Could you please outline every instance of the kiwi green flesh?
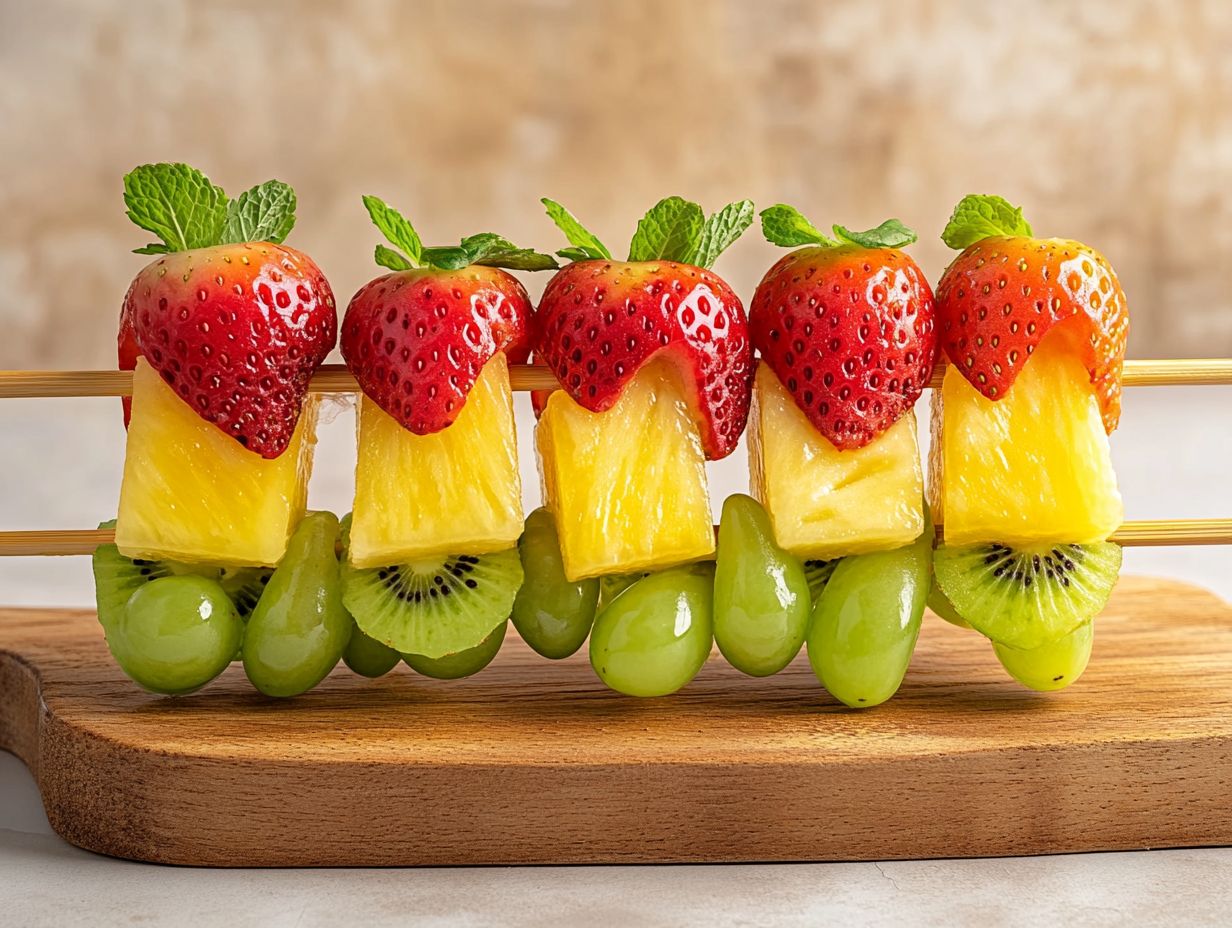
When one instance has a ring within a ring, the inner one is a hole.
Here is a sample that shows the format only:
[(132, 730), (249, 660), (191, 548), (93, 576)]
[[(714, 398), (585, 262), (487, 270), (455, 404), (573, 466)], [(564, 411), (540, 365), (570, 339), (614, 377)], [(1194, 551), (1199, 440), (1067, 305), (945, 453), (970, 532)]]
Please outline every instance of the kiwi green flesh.
[(818, 559), (808, 559), (803, 562), (806, 577), (812, 601), (816, 603), (838, 564), (841, 558), (835, 558), (826, 560)]
[(994, 642), (1022, 650), (1030, 650), (1059, 639), (1096, 616), (1105, 606), (1118, 577), (1122, 556), (1120, 547), (1112, 542), (1089, 544), (1037, 544), (1014, 547), (998, 543), (938, 547), (933, 558), (936, 582), (958, 616)]
[(96, 605), (98, 617), (105, 630), (109, 630), (122, 615), (128, 600), (136, 589), (153, 580), (183, 572), (182, 565), (156, 560), (130, 559), (122, 555), (113, 543), (97, 547), (92, 558), (92, 569), (95, 583)]
[(274, 572), (274, 568), (262, 567), (245, 567), (241, 568), (222, 568), (220, 583), (231, 599), (240, 617), (246, 622), (251, 615)]
[(434, 659), (474, 648), (508, 617), (524, 575), (516, 547), (496, 553), (481, 555), (452, 555), (377, 568), (355, 568), (344, 562), (342, 574), (343, 603), (366, 635), (404, 654), (409, 653)]

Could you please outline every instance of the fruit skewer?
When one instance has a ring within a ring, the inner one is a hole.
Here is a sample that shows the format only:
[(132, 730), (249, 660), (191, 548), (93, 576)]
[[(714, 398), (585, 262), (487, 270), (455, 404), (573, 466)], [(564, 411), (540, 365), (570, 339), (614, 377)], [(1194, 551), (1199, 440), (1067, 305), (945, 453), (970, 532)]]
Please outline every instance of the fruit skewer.
[(363, 198), (370, 217), (389, 243), (376, 246), (375, 263), (391, 271), (367, 283), (352, 298), (343, 320), (340, 343), (344, 359), (360, 387), (355, 499), (345, 534), (344, 601), (364, 635), (411, 658), (421, 673), (450, 676), (458, 667), (433, 662), (492, 643), (494, 655), (523, 576), (516, 545), (523, 531), (520, 480), (508, 364), (525, 360), (530, 348), (532, 304), (522, 284), (505, 270), (552, 270), (558, 265), (551, 256), (515, 246), (503, 237), (489, 232), (465, 237), (457, 246), (425, 247), (410, 221), (381, 200), (372, 196)]
[(941, 238), (959, 252), (936, 287), (941, 342), (950, 363), (941, 388), (933, 392), (929, 501), (946, 526), (935, 556), (934, 609), (950, 621), (971, 626), (991, 640), (998, 658), (1014, 678), (1035, 689), (1059, 689), (1075, 681), (1085, 668), (1093, 640), (1093, 620), (1108, 599), (1120, 570), (1121, 548), (1108, 540), (1124, 519), (1108, 438), (1118, 424), (1129, 316), (1125, 295), (1109, 262), (1091, 247), (1072, 240), (1037, 238), (1019, 210), (997, 196), (968, 196), (959, 202)]

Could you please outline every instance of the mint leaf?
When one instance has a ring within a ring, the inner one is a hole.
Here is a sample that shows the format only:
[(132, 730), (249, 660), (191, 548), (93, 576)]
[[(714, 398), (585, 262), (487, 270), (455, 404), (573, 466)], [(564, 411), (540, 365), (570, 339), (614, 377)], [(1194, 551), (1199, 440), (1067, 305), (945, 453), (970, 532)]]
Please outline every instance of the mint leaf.
[(918, 238), (917, 234), (897, 219), (891, 218), (873, 229), (863, 232), (853, 232), (840, 225), (833, 226), (834, 235), (839, 241), (868, 248), (899, 248), (914, 243)]
[(795, 208), (785, 204), (778, 204), (761, 211), (763, 236), (771, 243), (784, 247), (794, 247), (810, 244), (833, 246), (838, 244), (815, 227)]
[(398, 211), (377, 197), (365, 194), (362, 200), (373, 222), (389, 242), (400, 249), (409, 266), (421, 265), (423, 247), (420, 239), (413, 227)]
[(710, 268), (721, 254), (742, 235), (752, 222), (754, 214), (754, 206), (752, 201), (747, 199), (729, 204), (706, 219), (701, 232), (701, 237), (688, 263), (705, 268)]
[(227, 215), (227, 198), (222, 189), (213, 185), (203, 173), (183, 163), (159, 163), (139, 166), (124, 177), (124, 200), (129, 218), (138, 226), (152, 233), (162, 241), (163, 246), (154, 243), (137, 250), (141, 254), (153, 254), (219, 245)]
[(460, 246), (470, 255), (470, 263), (480, 265), (498, 267), (517, 270), (534, 271), (554, 269), (558, 267), (557, 262), (549, 255), (530, 249), (520, 248), (498, 234), (492, 233), (480, 233), (463, 239)]
[(629, 261), (663, 260), (688, 262), (700, 244), (705, 217), (699, 204), (673, 196), (661, 200), (651, 208), (639, 222), (629, 248)]
[(171, 249), (164, 244), (152, 243), (140, 248), (133, 249), (133, 253), (146, 255), (165, 254), (170, 253)]
[(433, 267), (448, 270), (455, 270), (463, 268), (472, 263), (470, 257), (465, 249), (459, 246), (432, 246), (423, 248), (421, 255), (422, 262)]
[(579, 247), (571, 247), (558, 250), (555, 254), (560, 257), (572, 262), (584, 261), (597, 259), (591, 252)]
[[(542, 198), (541, 202), (544, 206), (549, 217), (564, 234), (567, 240), (574, 248), (556, 252), (563, 257), (568, 257), (572, 260), (611, 259), (611, 252), (562, 205), (548, 198)], [(578, 253), (586, 257), (572, 257)]]
[(375, 245), (374, 260), (378, 265), (394, 271), (411, 270), (414, 266), (402, 254), (382, 244)]
[(984, 238), (997, 235), (1014, 236), (1033, 236), (1031, 225), (1023, 218), (1021, 208), (1015, 207), (1001, 197), (990, 195), (967, 195), (958, 203), (941, 235), (943, 242), (952, 249), (962, 250)]
[(222, 243), (265, 242), (282, 243), (295, 225), (296, 196), (291, 186), (276, 180), (271, 180), (243, 192), (239, 197), (227, 204), (227, 216), (222, 239)]

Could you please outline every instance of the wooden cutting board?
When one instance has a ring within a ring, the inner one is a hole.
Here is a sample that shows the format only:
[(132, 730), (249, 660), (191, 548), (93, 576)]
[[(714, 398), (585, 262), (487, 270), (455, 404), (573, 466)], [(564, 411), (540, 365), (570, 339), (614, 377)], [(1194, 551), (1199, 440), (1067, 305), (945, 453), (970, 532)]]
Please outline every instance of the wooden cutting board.
[(847, 711), (819, 689), (803, 657), (774, 679), (745, 678), (716, 658), (676, 697), (639, 702), (604, 690), (581, 655), (557, 664), (540, 659), (512, 634), (494, 664), (472, 679), (440, 683), (400, 669), (380, 681), (365, 681), (340, 669), (308, 697), (279, 702), (256, 695), (237, 666), (200, 694), (186, 699), (158, 698), (135, 689), (111, 662), (92, 612), (0, 609), (0, 745), (21, 757), (36, 775), (50, 822), (67, 841), (96, 852), (148, 861), (213, 866), (521, 864), (616, 862), (839, 860), (1028, 854), (1232, 843), (1232, 607), (1207, 592), (1172, 581), (1125, 578), (1100, 620), (1091, 667), (1078, 686), (1057, 695), (1030, 694), (1004, 676), (985, 641), (929, 616), (905, 684), (897, 698), (877, 710)]

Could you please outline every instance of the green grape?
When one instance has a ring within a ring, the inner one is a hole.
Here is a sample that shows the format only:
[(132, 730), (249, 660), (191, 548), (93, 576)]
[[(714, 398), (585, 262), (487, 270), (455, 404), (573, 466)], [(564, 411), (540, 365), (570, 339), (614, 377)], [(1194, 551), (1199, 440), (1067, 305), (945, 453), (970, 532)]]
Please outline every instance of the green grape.
[(776, 545), (767, 513), (757, 501), (747, 495), (737, 494), (725, 500), (718, 536), (718, 548), (714, 584), (714, 638), (724, 656), (736, 669), (753, 676), (769, 676), (784, 668), (795, 657), (803, 643), (811, 615), (812, 601), (808, 580), (801, 561)]
[(342, 655), (345, 663), (354, 673), (370, 678), (378, 678), (386, 674), (396, 666), (401, 657), (397, 651), (363, 633), (358, 627), (353, 627), (350, 638)]
[(1086, 668), (1092, 649), (1094, 634), (1093, 621), (1088, 621), (1063, 637), (1030, 650), (1020, 650), (994, 642), (993, 646), (996, 656), (1009, 674), (1025, 686), (1036, 691), (1045, 692), (1063, 689), (1077, 680)]
[(604, 683), (623, 694), (646, 697), (667, 695), (681, 689), (698, 673), (709, 655), (712, 642), (713, 564), (707, 563), (674, 568), (648, 576), (631, 585), (597, 615), (590, 637), (589, 657), (593, 668)]
[(115, 658), (126, 674), (143, 687), (157, 693), (180, 695), (199, 689), (220, 674), (229, 664), (242, 639), (245, 626), (227, 594), (216, 581), (192, 573), (165, 577), (143, 584), (133, 592), (122, 612), (107, 630), (107, 641)]
[(493, 660), (500, 649), (506, 634), (508, 621), (500, 623), (480, 644), (468, 649), (438, 658), (430, 658), (420, 655), (406, 653), (401, 655), (406, 664), (420, 674), (437, 679), (450, 680), (470, 676), (484, 669)]
[(535, 651), (547, 658), (560, 659), (573, 655), (584, 642), (593, 623), (599, 591), (599, 579), (569, 581), (565, 575), (554, 518), (546, 508), (540, 508), (531, 513), (526, 520), (524, 532), (518, 543), (524, 578), (513, 605), (511, 618), (519, 634)]
[(841, 559), (815, 606), (807, 640), (809, 660), (818, 679), (834, 697), (851, 707), (876, 706), (891, 697), (901, 684), (916, 643), (930, 583), (933, 534), (931, 524), (927, 524), (924, 533), (913, 544), (891, 551), (849, 556)]
[(935, 614), (947, 622), (961, 628), (970, 629), (970, 624), (963, 619), (941, 589), (933, 577), (927, 599), (927, 606)]
[(330, 512), (316, 512), (306, 515), (290, 539), (284, 558), (269, 580), (248, 621), (242, 648), (244, 668), (252, 684), (265, 695), (284, 697), (298, 695), (311, 689), (334, 668), (347, 646), (354, 623), (342, 604), (339, 564), (334, 550), (340, 533), (338, 519)]

